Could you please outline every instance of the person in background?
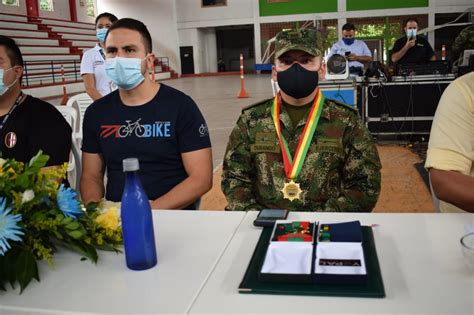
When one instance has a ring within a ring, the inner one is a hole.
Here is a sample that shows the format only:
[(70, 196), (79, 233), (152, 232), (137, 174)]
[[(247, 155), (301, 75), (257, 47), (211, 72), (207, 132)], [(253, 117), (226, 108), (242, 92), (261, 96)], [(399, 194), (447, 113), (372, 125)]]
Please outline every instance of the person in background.
[(272, 78), (279, 83), (280, 91), (275, 98), (262, 101), (248, 107), (243, 110), (229, 138), (223, 164), (222, 189), (228, 202), (227, 210), (258, 210), (266, 208), (282, 208), (294, 211), (347, 212), (370, 212), (374, 208), (380, 192), (381, 166), (377, 150), (371, 135), (353, 107), (323, 97), (319, 84), (320, 77), (324, 77), (325, 67), (316, 31), (312, 29), (294, 29), (281, 32), (276, 35), (275, 48), (275, 63), (272, 69)]
[(361, 40), (357, 40), (355, 37), (356, 32), (355, 27), (352, 23), (345, 23), (342, 28), (342, 34), (343, 38), (332, 46), (329, 57), (335, 54), (339, 54), (344, 56), (348, 59), (349, 63), (349, 69), (351, 74), (362, 75), (363, 71), (364, 65), (372, 61), (372, 54), (365, 42)]
[(0, 35), (0, 157), (4, 159), (11, 158), (26, 163), (41, 150), (49, 156), (47, 167), (59, 166), (68, 161), (72, 143), (72, 129), (57, 109), (52, 105), (39, 99), (23, 93), (21, 86), (24, 64), (22, 55), (14, 40), (8, 37)]
[(122, 168), (122, 161), (126, 158), (138, 158), (140, 163), (139, 176), (153, 209), (195, 209), (198, 199), (212, 187), (212, 158), (211, 145), (207, 125), (198, 107), (190, 97), (179, 91), (164, 84), (152, 81), (147, 74), (149, 69), (153, 69), (155, 57), (152, 51), (152, 41), (149, 31), (143, 23), (133, 19), (125, 18), (113, 23), (106, 36), (106, 72), (119, 89), (90, 104), (85, 113), (83, 127), (81, 195), (85, 203), (100, 201), (104, 195), (104, 170), (107, 174), (106, 200), (121, 201), (125, 178)]
[(474, 212), (474, 71), (458, 78), (447, 87), (441, 98), (437, 108), (431, 131), (425, 166), (429, 171), (431, 181), (435, 195), (440, 199), (440, 212)]
[(436, 57), (433, 49), (428, 41), (422, 36), (417, 35), (419, 28), (419, 24), (417, 18), (408, 18), (405, 22), (404, 29), (406, 36), (398, 39), (394, 44), (391, 57), (392, 62), (397, 64), (416, 63), (424, 63), (436, 60)]
[(474, 24), (463, 29), (456, 38), (452, 46), (452, 60), (458, 65), (462, 63), (462, 59), (464, 50), (470, 50), (474, 49)]
[(98, 39), (98, 42), (95, 47), (88, 50), (83, 55), (81, 63), (81, 76), (82, 76), (87, 94), (94, 100), (99, 99), (108, 94), (113, 90), (112, 81), (107, 76), (105, 72), (105, 63), (104, 42), (107, 31), (110, 27), (118, 19), (115, 15), (106, 12), (97, 16), (95, 21), (96, 31), (96, 35)]

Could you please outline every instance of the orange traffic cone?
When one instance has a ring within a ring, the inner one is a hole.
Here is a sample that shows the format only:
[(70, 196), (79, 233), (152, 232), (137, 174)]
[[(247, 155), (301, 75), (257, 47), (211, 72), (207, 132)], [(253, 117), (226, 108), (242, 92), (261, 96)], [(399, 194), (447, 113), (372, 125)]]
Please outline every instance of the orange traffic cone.
[(243, 58), (243, 54), (240, 54), (240, 86), (241, 84), (239, 95), (238, 93), (238, 98), (248, 98), (249, 96), (246, 91), (245, 89), (244, 82), (244, 73)]

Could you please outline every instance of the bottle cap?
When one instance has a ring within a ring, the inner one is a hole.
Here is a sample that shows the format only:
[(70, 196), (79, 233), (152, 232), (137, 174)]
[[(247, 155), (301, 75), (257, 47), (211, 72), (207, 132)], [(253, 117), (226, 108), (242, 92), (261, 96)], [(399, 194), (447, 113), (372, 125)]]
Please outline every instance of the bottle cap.
[(128, 158), (123, 160), (123, 171), (126, 172), (135, 171), (139, 170), (139, 162), (137, 158)]

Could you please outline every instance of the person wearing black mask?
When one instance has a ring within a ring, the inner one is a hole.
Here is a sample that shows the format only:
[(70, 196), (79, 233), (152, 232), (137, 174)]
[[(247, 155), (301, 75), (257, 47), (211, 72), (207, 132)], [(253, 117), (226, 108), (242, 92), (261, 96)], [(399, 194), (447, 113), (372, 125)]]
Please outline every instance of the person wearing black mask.
[(243, 210), (271, 208), (284, 208), (294, 211), (334, 211), (371, 212), (380, 194), (380, 161), (375, 145), (369, 132), (358, 116), (357, 111), (347, 105), (324, 98), (318, 86), (319, 78), (324, 76), (325, 69), (316, 31), (311, 29), (284, 30), (277, 34), (275, 44), (275, 62), (272, 72), (272, 78), (277, 81), (281, 90), (275, 97), (250, 106), (243, 110), (230, 136), (223, 162), (222, 189), (228, 201), (227, 210)]

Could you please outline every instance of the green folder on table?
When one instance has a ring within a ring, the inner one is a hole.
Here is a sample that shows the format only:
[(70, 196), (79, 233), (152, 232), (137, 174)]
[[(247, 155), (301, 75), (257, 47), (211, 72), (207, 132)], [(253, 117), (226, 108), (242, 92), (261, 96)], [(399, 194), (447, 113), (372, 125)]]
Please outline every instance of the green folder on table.
[(362, 226), (362, 232), (363, 240), (362, 244), (366, 261), (367, 275), (367, 282), (364, 284), (320, 284), (298, 283), (270, 282), (265, 282), (259, 281), (258, 276), (260, 270), (262, 266), (272, 233), (272, 228), (264, 228), (261, 235), (242, 281), (239, 287), (239, 293), (260, 294), (304, 295), (317, 296), (363, 297), (380, 298), (385, 297), (385, 292), (379, 264), (373, 235), (372, 228), (367, 226)]

